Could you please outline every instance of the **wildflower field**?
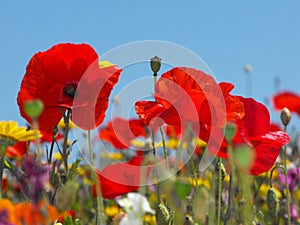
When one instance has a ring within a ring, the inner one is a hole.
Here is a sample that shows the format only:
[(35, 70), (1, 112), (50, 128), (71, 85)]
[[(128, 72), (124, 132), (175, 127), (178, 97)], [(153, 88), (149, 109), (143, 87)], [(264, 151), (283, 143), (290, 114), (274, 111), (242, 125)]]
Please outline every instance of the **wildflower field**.
[[(110, 96), (123, 74), (123, 69), (111, 61), (102, 61), (95, 49), (89, 43), (58, 43), (46, 50), (36, 52), (29, 60), (16, 97), (20, 114), (28, 123), (23, 126), (14, 121), (0, 121), (0, 145), (1, 149), (0, 164), (0, 225), (40, 225), (44, 224), (69, 225), (107, 224), (118, 225), (205, 225), (262, 224), (271, 225), (300, 224), (300, 184), (299, 133), (290, 134), (286, 132), (293, 119), (300, 116), (300, 96), (290, 91), (281, 91), (270, 97), (272, 108), (280, 113), (279, 123), (271, 122), (269, 109), (256, 99), (232, 94), (234, 83), (217, 81), (214, 77), (201, 69), (178, 65), (163, 70), (164, 59), (154, 55), (150, 57), (144, 70), (149, 72), (153, 92), (146, 98), (135, 99), (131, 107), (133, 112), (127, 118), (113, 116), (107, 119), (108, 110), (119, 103), (118, 96)], [(245, 72), (252, 72), (249, 65)]]

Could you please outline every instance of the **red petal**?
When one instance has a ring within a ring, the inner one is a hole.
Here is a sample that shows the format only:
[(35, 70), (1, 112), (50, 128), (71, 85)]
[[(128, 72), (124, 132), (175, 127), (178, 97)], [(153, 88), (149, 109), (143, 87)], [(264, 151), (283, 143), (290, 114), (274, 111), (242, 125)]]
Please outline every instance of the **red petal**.
[(146, 124), (150, 124), (151, 121), (151, 125), (159, 126), (162, 125), (162, 120), (158, 118), (161, 114), (161, 113), (165, 111), (165, 107), (161, 104), (159, 102), (149, 101), (139, 101), (135, 103), (135, 110), (137, 114)]
[(10, 158), (17, 158), (22, 156), (26, 154), (28, 150), (28, 143), (26, 142), (17, 142), (16, 144), (12, 146), (8, 146), (6, 150), (6, 156)]
[(198, 90), (198, 91), (202, 90), (207, 91), (211, 87), (217, 84), (214, 79), (210, 75), (206, 74), (202, 71), (191, 68), (180, 67), (176, 67), (164, 73), (158, 81), (155, 86), (155, 98), (162, 104), (167, 108), (174, 104), (177, 100), (182, 98), (186, 96), (188, 91), (193, 90)]
[(300, 96), (297, 95), (297, 94), (290, 92), (283, 92), (276, 94), (273, 98), (274, 108), (281, 110), (285, 107), (289, 109), (292, 112), (296, 112), (300, 117)]
[(137, 119), (127, 120), (122, 118), (116, 117), (113, 121), (109, 122), (105, 128), (100, 129), (99, 133), (99, 137), (103, 140), (104, 140), (110, 143), (116, 148), (120, 149), (124, 149), (128, 148), (131, 144), (131, 140), (139, 136), (141, 136), (145, 137), (146, 135), (145, 125), (144, 124), (141, 120)]
[[(98, 177), (100, 181), (101, 189), (102, 196), (107, 199), (112, 199), (118, 196), (123, 195), (127, 193), (137, 191), (139, 187), (140, 181), (140, 172), (141, 168), (140, 167), (142, 160), (142, 158), (137, 156), (137, 158), (135, 157), (127, 163), (116, 163), (108, 166), (102, 171), (98, 171)], [(94, 197), (97, 196), (96, 184), (93, 187), (93, 193)]]
[(260, 137), (252, 138), (251, 137), (251, 142), (253, 146), (255, 149), (255, 155), (254, 162), (251, 167), (250, 173), (253, 175), (258, 175), (262, 173), (266, 172), (270, 170), (274, 164), (280, 152), (281, 147), (286, 144), (290, 141), (290, 138), (287, 133), (280, 131), (276, 131), (278, 132), (271, 132)]
[(122, 70), (115, 66), (112, 66), (101, 69), (98, 64), (98, 62), (96, 62), (88, 68), (78, 85), (77, 89), (78, 95), (74, 98), (72, 114), (72, 120), (75, 124), (81, 128), (86, 130), (90, 130), (94, 129), (102, 123), (105, 117), (105, 113), (108, 106), (109, 97), (112, 90), (114, 86), (118, 81)]
[(251, 98), (247, 98), (239, 97), (239, 98), (243, 103), (244, 105), (245, 115), (243, 118), (244, 125), (248, 136), (251, 137), (263, 135), (269, 132), (270, 130), (270, 115), (267, 108), (262, 104), (257, 102), (253, 99)]

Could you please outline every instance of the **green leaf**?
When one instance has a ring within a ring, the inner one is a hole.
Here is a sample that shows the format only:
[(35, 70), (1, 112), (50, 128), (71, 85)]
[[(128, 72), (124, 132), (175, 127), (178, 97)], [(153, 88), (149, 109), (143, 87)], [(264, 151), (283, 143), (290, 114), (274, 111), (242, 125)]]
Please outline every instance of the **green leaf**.
[(67, 216), (64, 218), (64, 222), (63, 225), (74, 225), (73, 220), (72, 222), (72, 217), (71, 216)]

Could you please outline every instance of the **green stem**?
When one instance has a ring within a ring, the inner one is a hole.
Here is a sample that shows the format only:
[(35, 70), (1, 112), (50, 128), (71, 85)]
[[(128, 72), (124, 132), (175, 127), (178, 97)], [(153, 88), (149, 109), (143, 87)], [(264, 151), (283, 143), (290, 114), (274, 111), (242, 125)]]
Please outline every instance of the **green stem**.
[(156, 155), (155, 140), (154, 129), (151, 129), (151, 133), (152, 139), (151, 137), (152, 141), (152, 149), (153, 154), (154, 158)]
[(88, 145), (89, 153), (90, 160), (91, 170), (93, 173), (94, 178), (96, 185), (96, 191), (98, 196), (96, 198), (96, 219), (95, 224), (105, 224), (106, 222), (104, 211), (103, 201), (102, 196), (100, 184), (100, 180), (98, 179), (96, 171), (94, 168), (94, 158), (92, 146), (91, 137), (91, 132), (89, 129), (87, 132)]
[(65, 169), (66, 177), (68, 176), (68, 155), (67, 146), (69, 130), (69, 125), (71, 109), (66, 109), (67, 113), (65, 117), (64, 115), (64, 121), (65, 125), (64, 132), (63, 149), (62, 156), (64, 164)]
[(284, 173), (285, 169), (282, 165), (276, 165), (271, 169), (270, 174), (270, 184), (269, 185), (271, 189), (272, 187), (273, 173), (274, 170), (278, 168), (281, 168)]
[(164, 158), (166, 162), (166, 166), (169, 171), (169, 167), (168, 158), (167, 151), (165, 141), (165, 139), (162, 127), (160, 127), (160, 132), (162, 139), (163, 148), (164, 154)]
[(2, 199), (3, 195), (3, 182), (2, 184), (3, 179), (3, 175), (4, 163), (4, 159), (6, 151), (6, 147), (5, 145), (1, 145), (1, 151), (0, 166), (0, 200)]
[(38, 124), (38, 120), (34, 118), (32, 120), (32, 125), (34, 132), (35, 141), (36, 149), (37, 156), (39, 160), (42, 160), (43, 153), (41, 149), (40, 139), (39, 136), (38, 131), (39, 129)]
[(219, 156), (218, 158), (218, 197), (217, 214), (217, 225), (220, 225), (221, 213), (221, 202), (222, 186), (222, 175), (221, 166), (222, 160)]
[(228, 143), (227, 152), (228, 150), (229, 158), (230, 175), (229, 188), (228, 205), (227, 211), (226, 214), (224, 221), (224, 225), (226, 225), (228, 220), (231, 218), (232, 212), (234, 205), (234, 188), (233, 190), (234, 185), (235, 181), (234, 183), (235, 176), (234, 169), (235, 171), (233, 154), (232, 145), (231, 143)]
[[(291, 225), (291, 221), (290, 208), (290, 201), (289, 188), (287, 172), (287, 160), (286, 145), (284, 147), (284, 173), (286, 184), (286, 204), (288, 219), (288, 225)], [(284, 132), (286, 132), (287, 127), (285, 124), (284, 128)]]
[(54, 148), (54, 145), (56, 141), (57, 133), (57, 128), (55, 128), (53, 132), (51, 145), (50, 148), (50, 152), (48, 157), (47, 155), (48, 159), (48, 164), (51, 165), (52, 161), (52, 156)]

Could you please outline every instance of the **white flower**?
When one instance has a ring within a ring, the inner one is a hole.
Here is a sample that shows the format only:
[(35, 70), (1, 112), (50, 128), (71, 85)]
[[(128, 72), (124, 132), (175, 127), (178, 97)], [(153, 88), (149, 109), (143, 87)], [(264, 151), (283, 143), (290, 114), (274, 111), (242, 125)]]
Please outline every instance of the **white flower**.
[(126, 198), (117, 199), (117, 203), (122, 207), (123, 207), (126, 213), (124, 217), (122, 219), (120, 223), (120, 225), (138, 225), (142, 224), (142, 217), (146, 214), (144, 213), (149, 213), (154, 214), (155, 212), (153, 209), (152, 210), (148, 201), (144, 196), (139, 193), (128, 193)]

